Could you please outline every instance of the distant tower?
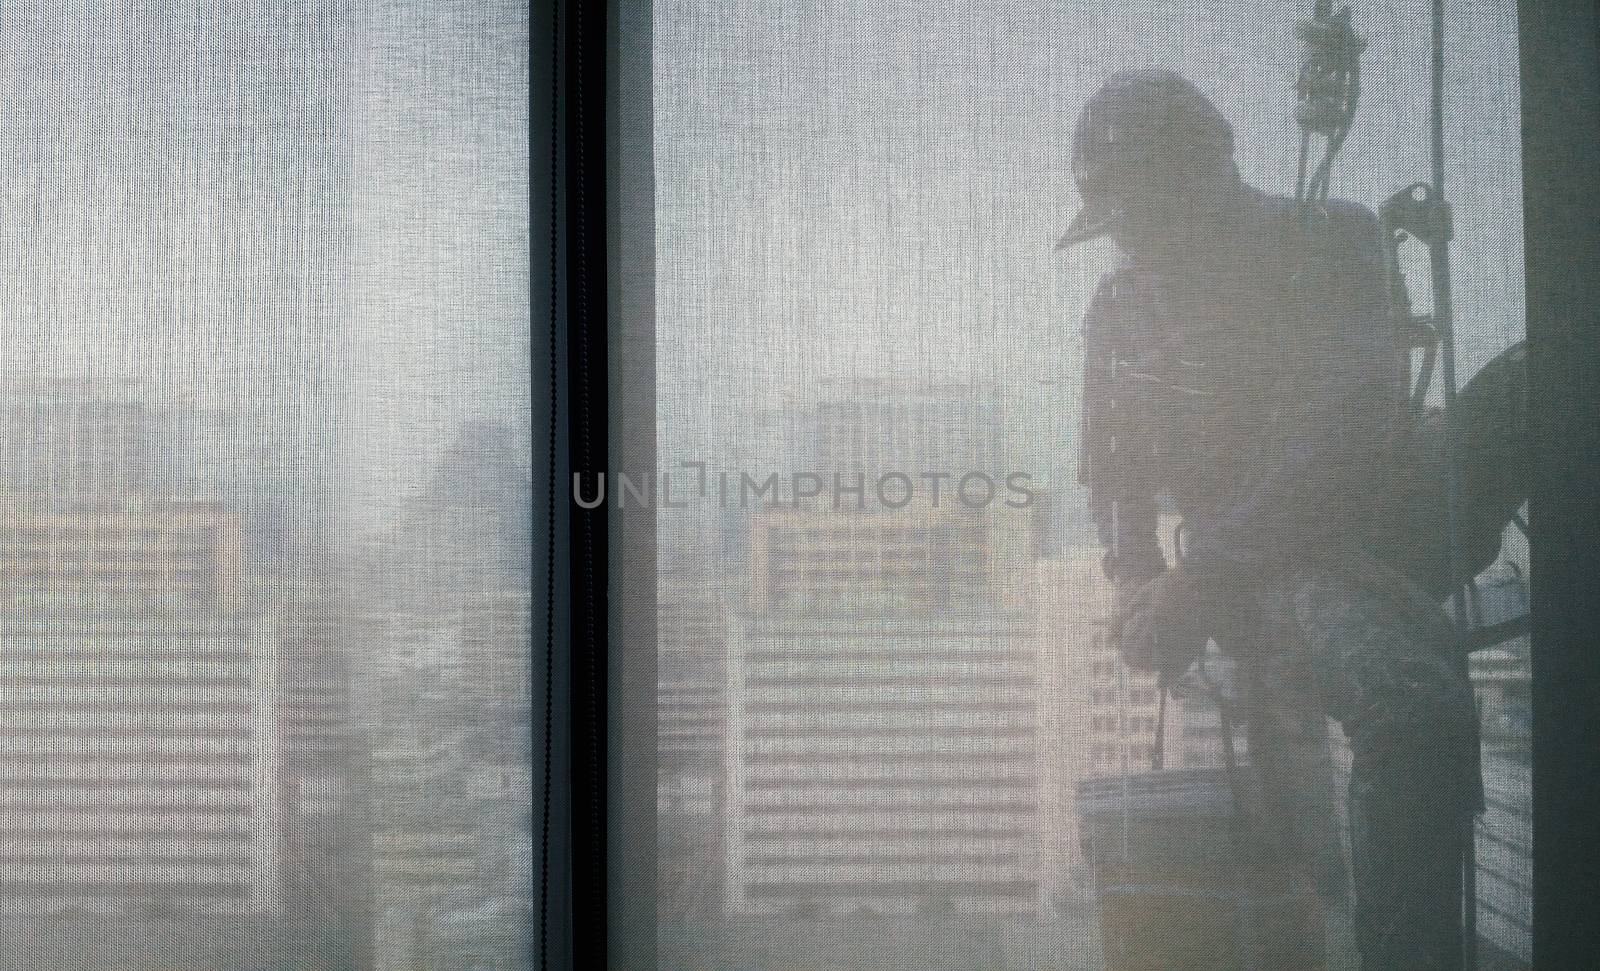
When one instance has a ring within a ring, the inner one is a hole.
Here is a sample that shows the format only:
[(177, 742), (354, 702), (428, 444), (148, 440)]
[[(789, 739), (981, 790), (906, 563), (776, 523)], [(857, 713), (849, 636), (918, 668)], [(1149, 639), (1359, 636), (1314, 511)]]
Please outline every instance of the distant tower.
[[(727, 633), (726, 875), (723, 906), (740, 914), (884, 913), (1038, 913), (1046, 903), (1048, 773), (1042, 730), (1051, 700), (1042, 693), (1037, 615), (1029, 608), (1028, 535), (1001, 500), (969, 505), (957, 497), (957, 481), (971, 471), (997, 478), (1003, 432), (999, 398), (986, 386), (861, 386), (830, 394), (812, 410), (807, 450), (828, 488), (824, 498), (763, 509), (750, 516), (747, 596), (735, 602)], [(892, 472), (912, 478), (916, 496), (887, 504), (874, 495), (879, 478)], [(834, 474), (864, 478), (868, 501), (833, 503)], [(938, 504), (923, 473), (946, 475)]]

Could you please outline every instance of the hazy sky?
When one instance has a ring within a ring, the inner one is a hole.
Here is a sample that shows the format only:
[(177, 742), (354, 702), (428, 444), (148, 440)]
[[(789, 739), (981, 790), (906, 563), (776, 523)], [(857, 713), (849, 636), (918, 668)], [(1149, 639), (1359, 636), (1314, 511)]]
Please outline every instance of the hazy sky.
[[(1091, 287), (1112, 256), (1105, 242), (1063, 256), (1051, 249), (1079, 204), (1069, 170), (1069, 135), (1080, 105), (1110, 73), (1128, 66), (1166, 65), (1190, 75), (1233, 122), (1245, 178), (1271, 191), (1292, 192), (1297, 135), (1292, 119), (1296, 20), (1309, 14), (1310, 3), (1095, 3), (1025, 0), (738, 0), (726, 3), (660, 0), (655, 4), (658, 368), (668, 440), (720, 437), (742, 414), (814, 389), (822, 379), (893, 374), (909, 378), (982, 376), (1038, 390), (1036, 424), (1075, 420), (1081, 313)], [(1515, 5), (1511, 0), (1449, 0), (1447, 193), (1456, 207), (1459, 242), (1454, 251), (1463, 377), (1523, 332), (1520, 150)], [(1428, 0), (1353, 4), (1356, 24), (1368, 39), (1361, 113), (1336, 169), (1333, 193), (1375, 206), (1398, 188), (1428, 176)], [(1425, 269), (1418, 264), (1412, 291), (1425, 293)]]
[[(525, 12), (513, 2), (369, 3), (322, 9), (245, 0), (211, 6), (93, 1), (0, 6), (0, 192), (0, 318), (4, 374), (137, 379), (152, 396), (246, 404), (271, 416), (299, 462), (338, 450), (341, 492), (366, 519), (419, 483), (457, 422), (484, 417), (526, 427), (528, 411)], [(777, 404), (831, 376), (991, 377), (1038, 390), (1044, 420), (1075, 411), (1079, 319), (1088, 289), (1110, 258), (1104, 244), (1064, 257), (1050, 248), (1076, 208), (1065, 146), (1078, 107), (1108, 73), (1128, 65), (1164, 63), (1189, 73), (1236, 123), (1242, 168), (1255, 183), (1282, 191), (1292, 182), (1294, 23), (1308, 4), (1102, 4), (990, 0), (697, 3), (663, 0), (655, 8), (659, 368), (664, 418), (687, 414), (711, 438), (760, 405)], [(1458, 208), (1456, 271), (1465, 373), (1522, 331), (1521, 226), (1514, 3), (1450, 2), (1448, 192)], [(1334, 192), (1372, 204), (1426, 171), (1426, 0), (1354, 7), (1369, 42), (1362, 112), (1339, 167)]]
[(442, 441), (461, 420), (483, 417), (528, 427), (526, 12), (510, 0), (295, 5), (246, 0), (210, 4), (89, 2), (0, 5), (0, 186), (6, 207), (0, 217), (0, 367), (11, 382), (51, 376), (136, 381), (146, 398), (235, 406), (260, 414), (286, 460), (328, 477), (359, 519), (371, 521), (430, 472)]

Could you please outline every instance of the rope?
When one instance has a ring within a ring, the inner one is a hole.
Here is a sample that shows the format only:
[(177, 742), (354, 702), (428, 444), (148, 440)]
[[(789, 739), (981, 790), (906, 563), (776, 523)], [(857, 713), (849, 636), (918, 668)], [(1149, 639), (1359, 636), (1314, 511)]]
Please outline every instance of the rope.
[[(1296, 121), (1302, 131), (1295, 197), (1307, 215), (1328, 198), (1334, 159), (1349, 134), (1359, 101), (1361, 73), (1360, 57), (1366, 43), (1350, 27), (1350, 10), (1346, 6), (1334, 14), (1330, 0), (1316, 0), (1311, 19), (1299, 23), (1299, 33), (1305, 50), (1296, 84), (1297, 98)], [(1324, 138), (1322, 157), (1308, 179), (1307, 173), (1312, 135)]]
[(1160, 676), (1159, 683), (1159, 697), (1155, 739), (1152, 750), (1152, 770), (1159, 771), (1164, 768), (1165, 723), (1168, 700), (1170, 693), (1167, 674), (1163, 672)]

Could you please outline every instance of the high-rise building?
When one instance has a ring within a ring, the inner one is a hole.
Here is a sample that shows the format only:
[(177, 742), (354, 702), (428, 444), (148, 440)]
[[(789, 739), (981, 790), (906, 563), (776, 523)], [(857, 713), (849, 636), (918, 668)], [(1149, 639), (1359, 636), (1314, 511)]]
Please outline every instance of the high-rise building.
[[(1032, 555), (1029, 515), (993, 497), (976, 505), (955, 494), (955, 483), (970, 472), (1003, 482), (1001, 399), (983, 387), (857, 385), (835, 395), (830, 388), (805, 414), (807, 467), (829, 486), (837, 480), (864, 486), (867, 496), (795, 500), (788, 493), (750, 515), (746, 594), (734, 601), (726, 647), (726, 907), (733, 912), (866, 911), (1036, 912), (1045, 901), (1049, 846), (1044, 829), (1054, 767), (1043, 763), (1040, 654), (1026, 566)], [(893, 474), (911, 480), (915, 494), (885, 502), (873, 495), (879, 478)], [(930, 475), (943, 478), (943, 493), (935, 500)]]
[(386, 734), (373, 747), (372, 886), (377, 940), (374, 965), (377, 971), (407, 971), (412, 968), (442, 966), (436, 932), (455, 913), (469, 908), (474, 897), (489, 898), (480, 887), (481, 853), (479, 828), (465, 800), (460, 732), (416, 723), (409, 726), (386, 725)]
[(7, 609), (0, 620), (0, 823), (0, 913), (49, 915), (72, 911), (133, 916), (162, 913), (264, 916), (281, 908), (279, 739), (275, 721), (277, 690), (273, 660), (278, 638), (267, 617), (161, 609), (146, 603), (125, 611)]
[(726, 804), (726, 732), (728, 723), (727, 612), (719, 578), (685, 573), (663, 573), (659, 579), (657, 642), (658, 893), (663, 907), (677, 913), (721, 906), (724, 859), (724, 811)]
[(460, 609), (459, 643), (461, 687), (467, 709), (481, 722), (492, 718), (500, 735), (520, 740), (527, 733), (532, 715), (533, 672), (531, 666), (531, 591), (524, 587), (517, 589), (463, 591)]
[(0, 390), (0, 495), (7, 504), (40, 512), (126, 507), (154, 516), (163, 504), (177, 509), (226, 508), (239, 518), (242, 557), (256, 574), (281, 573), (288, 561), (304, 553), (314, 520), (323, 515), (303, 446), (260, 401), (218, 403), (193, 396), (179, 398), (132, 380), (113, 382), (10, 380)]
[(147, 494), (154, 485), (156, 417), (151, 409), (125, 388), (102, 389), (85, 382), (57, 381), (41, 387), (11, 388), (0, 408), (0, 485), (7, 491), (47, 495), (57, 501), (64, 501)]
[(951, 501), (937, 507), (920, 498), (899, 509), (869, 507), (867, 511), (775, 507), (752, 516), (748, 568), (750, 605), (755, 609), (842, 608), (920, 608), (1015, 603), (1026, 593), (1021, 583), (1029, 538), (1026, 518), (1010, 508), (973, 508)]
[(239, 517), (216, 502), (157, 502), (111, 498), (40, 507), (26, 497), (13, 496), (0, 503), (0, 596), (13, 600), (24, 599), (39, 606), (97, 601), (133, 603), (165, 602), (205, 609), (237, 609), (241, 604), (243, 581), (242, 529)]
[(277, 748), (280, 784), (281, 867), (284, 904), (286, 965), (295, 968), (372, 968), (373, 931), (370, 770), (365, 737), (355, 720), (351, 617), (346, 605), (332, 592), (293, 591), (287, 601), (276, 604), (278, 638), (275, 664)]
[(1032, 617), (995, 608), (974, 619), (927, 611), (772, 611), (739, 615), (729, 637), (728, 852), (727, 908), (742, 913), (856, 912), (1034, 912), (1043, 904), (1047, 772), (1039, 743), (1041, 697)]
[[(509, 679), (527, 666), (515, 653), (518, 629), (526, 635), (526, 599), (484, 597), (456, 590), (456, 595), (406, 609), (375, 600), (352, 623), (353, 636), (363, 652), (363, 672), (355, 687), (357, 724), (368, 745), (366, 822), (374, 937), (373, 968), (402, 971), (418, 967), (473, 967), (464, 948), (492, 948), (479, 967), (527, 967), (526, 954), (492, 922), (482, 927), (475, 914), (504, 909), (510, 930), (525, 925), (526, 891), (531, 877), (513, 852), (531, 839), (529, 757), (526, 691)], [(477, 930), (456, 941), (448, 935), (462, 932), (462, 921), (472, 921)], [(475, 600), (479, 609), (465, 609), (463, 600)]]
[(463, 427), (425, 489), (403, 505), (392, 528), (372, 537), (361, 553), (357, 577), (359, 613), (352, 621), (352, 635), (363, 653), (362, 675), (355, 687), (360, 726), (369, 740), (371, 888), (375, 933), (374, 966), (382, 971), (409, 971), (415, 967), (516, 969), (529, 966), (532, 817), (531, 728), (533, 709), (528, 473), (519, 463), (521, 445), (508, 427), (471, 422)]
[(972, 470), (993, 474), (1004, 466), (1004, 414), (1001, 397), (991, 385), (958, 383), (931, 384), (858, 383), (841, 389), (825, 388), (823, 398), (809, 411), (812, 466), (823, 473), (858, 471), (869, 473), (897, 471), (914, 477), (931, 470), (959, 476)]
[[(1480, 713), (1486, 807), (1476, 824), (1478, 923), (1482, 937), (1502, 953), (1526, 964), (1532, 957), (1532, 879), (1531, 730), (1529, 638), (1525, 635), (1472, 654), (1470, 670)], [(1492, 626), (1527, 614), (1530, 604), (1524, 546), (1509, 544), (1508, 556), (1477, 579), (1473, 622)]]
[(1530, 762), (1494, 747), (1486, 747), (1483, 764), (1486, 806), (1477, 821), (1475, 848), (1477, 869), (1478, 925), (1481, 937), (1502, 953), (1526, 964), (1532, 955), (1532, 819), (1531, 802), (1532, 770)]

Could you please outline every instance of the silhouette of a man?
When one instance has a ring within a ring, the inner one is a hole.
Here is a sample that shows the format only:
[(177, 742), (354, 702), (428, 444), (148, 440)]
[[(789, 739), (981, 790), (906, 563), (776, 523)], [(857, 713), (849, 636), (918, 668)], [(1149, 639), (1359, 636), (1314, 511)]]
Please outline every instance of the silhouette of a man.
[[(1378, 221), (1362, 206), (1334, 200), (1309, 211), (1243, 183), (1233, 158), (1233, 127), (1191, 83), (1169, 70), (1139, 70), (1114, 75), (1086, 104), (1075, 131), (1072, 165), (1085, 204), (1061, 246), (1109, 235), (1121, 260), (1101, 281), (1087, 312), (1081, 479), (1088, 487), (1118, 605), (1115, 630), (1128, 663), (1178, 679), (1213, 641), (1235, 661), (1252, 774), (1261, 799), (1251, 846), (1277, 859), (1293, 860), (1323, 889), (1337, 888), (1344, 872), (1332, 796), (1326, 717), (1340, 721), (1353, 749), (1349, 810), (1358, 945), (1365, 970), (1454, 968), (1460, 964), (1462, 830), (1480, 801), (1474, 695), (1454, 650), (1451, 625), (1435, 600), (1389, 564), (1408, 430), (1406, 380), (1394, 337)], [(1158, 499), (1173, 502), (1184, 522), (1180, 561), (1168, 565), (1157, 542)]]

